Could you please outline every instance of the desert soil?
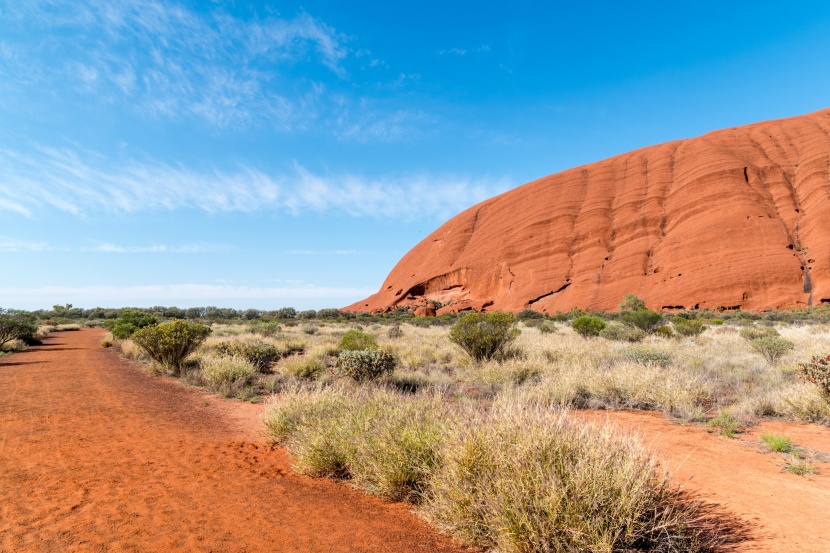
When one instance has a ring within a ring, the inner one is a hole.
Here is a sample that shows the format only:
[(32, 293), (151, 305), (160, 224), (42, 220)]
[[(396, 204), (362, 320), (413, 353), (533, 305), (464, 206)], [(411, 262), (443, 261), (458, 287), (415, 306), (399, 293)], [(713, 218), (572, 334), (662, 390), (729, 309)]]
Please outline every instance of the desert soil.
[[(0, 360), (0, 550), (11, 551), (460, 551), (464, 548), (434, 533), (403, 504), (389, 504), (355, 491), (345, 484), (299, 476), (290, 471), (291, 459), (284, 451), (267, 446), (260, 419), (262, 406), (221, 400), (168, 379), (147, 377), (139, 367), (98, 346), (102, 331), (84, 330), (51, 335), (42, 346)], [(654, 413), (624, 411), (603, 413), (577, 413), (581, 417), (611, 421), (640, 435), (652, 446), (679, 483), (744, 526), (736, 551), (782, 551), (830, 552), (830, 524), (826, 523), (830, 497), (830, 464), (817, 463), (820, 475), (805, 478), (785, 472), (781, 456), (763, 452), (757, 439), (762, 432), (787, 433), (797, 445), (830, 455), (830, 429), (814, 425), (766, 422), (733, 440), (710, 434), (698, 426), (679, 426)]]
[(431, 530), (404, 505), (385, 503), (340, 483), (296, 475), (290, 470), (291, 460), (282, 450), (269, 448), (260, 432), (261, 407), (217, 399), (167, 379), (150, 378), (139, 368), (98, 345), (104, 333), (95, 329), (53, 334), (43, 346), (0, 359), (0, 551), (247, 551), (406, 552), (461, 551), (461, 547)]

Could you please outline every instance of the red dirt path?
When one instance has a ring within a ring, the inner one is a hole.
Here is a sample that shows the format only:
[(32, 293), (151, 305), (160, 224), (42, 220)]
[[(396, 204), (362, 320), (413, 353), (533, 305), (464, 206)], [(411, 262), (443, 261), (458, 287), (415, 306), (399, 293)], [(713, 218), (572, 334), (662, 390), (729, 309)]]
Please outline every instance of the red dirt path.
[(217, 400), (162, 379), (147, 378), (138, 368), (99, 346), (101, 331), (87, 330), (52, 334), (44, 346), (0, 359), (0, 551), (329, 551), (333, 552), (370, 551), (460, 551), (460, 547), (431, 531), (403, 505), (391, 505), (331, 481), (293, 475), (288, 457), (282, 450), (271, 450), (254, 430), (260, 424), (252, 408)]

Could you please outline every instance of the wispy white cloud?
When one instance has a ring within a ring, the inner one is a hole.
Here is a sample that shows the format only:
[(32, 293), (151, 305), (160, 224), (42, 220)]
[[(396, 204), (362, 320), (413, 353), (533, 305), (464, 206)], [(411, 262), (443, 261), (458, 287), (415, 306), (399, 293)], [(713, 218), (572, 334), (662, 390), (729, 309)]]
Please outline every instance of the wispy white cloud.
[(24, 3), (0, 0), (0, 20), (24, 32), (10, 34), (0, 44), (0, 78), (63, 90), (68, 86), (77, 92), (134, 109), (143, 114), (177, 120), (195, 117), (219, 128), (265, 123), (282, 128), (302, 125), (316, 110), (307, 104), (317, 83), (303, 78), (291, 78), (291, 68), (298, 64), (318, 64), (340, 78), (348, 76), (342, 64), (348, 55), (347, 37), (332, 27), (304, 12), (293, 17), (237, 18), (219, 10), (196, 13), (177, 3), (157, 0), (28, 0)]
[(370, 252), (362, 252), (355, 250), (344, 249), (328, 250), (310, 250), (306, 249), (304, 250), (288, 250), (286, 253), (290, 255), (366, 255)]
[(47, 286), (27, 288), (19, 287), (0, 288), (0, 307), (34, 309), (55, 303), (72, 303), (79, 306), (92, 307), (98, 305), (120, 306), (165, 305), (220, 305), (244, 301), (248, 304), (267, 305), (269, 301), (290, 302), (301, 302), (307, 305), (314, 304), (321, 306), (332, 302), (344, 304), (367, 296), (377, 291), (369, 288), (349, 287), (329, 287), (312, 285), (277, 287), (259, 287), (218, 284), (175, 284), (169, 285), (113, 286), (85, 286), (81, 287)]
[(32, 217), (45, 208), (78, 215), (105, 212), (121, 213), (193, 209), (211, 213), (273, 211), (297, 215), (310, 212), (343, 214), (358, 217), (418, 219), (423, 218), (445, 218), (510, 187), (509, 180), (422, 173), (371, 178), (352, 174), (318, 174), (297, 163), (279, 174), (243, 166), (233, 171), (203, 170), (151, 161), (110, 160), (96, 153), (77, 149), (38, 146), (27, 152), (0, 148), (0, 209)]
[(447, 55), (464, 56), (468, 54), (483, 53), (489, 53), (491, 50), (490, 46), (486, 44), (482, 45), (473, 49), (467, 48), (460, 48), (456, 47), (445, 49), (439, 50), (438, 53), (440, 55)]
[(176, 246), (161, 244), (153, 244), (145, 246), (125, 246), (108, 243), (101, 243), (93, 247), (82, 248), (82, 251), (108, 253), (128, 254), (141, 253), (216, 253), (230, 251), (229, 247), (223, 245), (209, 244), (192, 244)]
[[(39, 242), (23, 241), (8, 237), (0, 236), (0, 252), (4, 253), (27, 252), (36, 252), (51, 251), (55, 249), (54, 247), (47, 242)], [(2, 207), (0, 204), (0, 210)]]

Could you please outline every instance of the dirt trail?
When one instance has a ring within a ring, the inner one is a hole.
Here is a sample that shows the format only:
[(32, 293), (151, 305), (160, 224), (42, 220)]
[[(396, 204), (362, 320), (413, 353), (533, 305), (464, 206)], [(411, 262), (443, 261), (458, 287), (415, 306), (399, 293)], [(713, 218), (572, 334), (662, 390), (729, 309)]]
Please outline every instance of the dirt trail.
[(775, 421), (762, 423), (734, 440), (709, 433), (699, 425), (685, 426), (668, 421), (662, 414), (637, 411), (615, 411), (611, 412), (574, 412), (580, 418), (613, 422), (621, 428), (641, 435), (645, 443), (653, 448), (676, 481), (705, 500), (716, 504), (747, 525), (750, 539), (738, 545), (736, 551), (758, 553), (801, 552), (830, 553), (830, 463), (814, 463), (819, 471), (818, 475), (807, 477), (790, 474), (784, 470), (784, 457), (766, 452), (758, 439), (763, 432), (771, 432), (788, 435), (797, 446), (830, 456), (830, 429), (817, 425)]
[(458, 551), (462, 549), (429, 529), (403, 505), (390, 505), (338, 483), (294, 475), (290, 470), (290, 460), (282, 450), (271, 450), (257, 433), (260, 407), (223, 402), (162, 379), (147, 378), (138, 368), (99, 346), (101, 331), (86, 330), (53, 334), (41, 347), (0, 359), (0, 551), (337, 551)]

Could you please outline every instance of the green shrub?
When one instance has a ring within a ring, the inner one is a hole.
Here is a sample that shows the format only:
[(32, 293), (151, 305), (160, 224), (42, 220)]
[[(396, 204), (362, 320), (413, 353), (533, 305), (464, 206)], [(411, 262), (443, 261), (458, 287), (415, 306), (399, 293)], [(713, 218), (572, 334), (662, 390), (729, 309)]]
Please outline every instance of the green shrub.
[(803, 379), (816, 385), (821, 389), (824, 394), (830, 397), (830, 355), (826, 356), (813, 356), (810, 361), (798, 364), (797, 369), (798, 373)]
[(0, 347), (15, 340), (20, 340), (27, 343), (37, 343), (36, 334), (38, 330), (38, 325), (34, 316), (26, 313), (3, 313), (0, 309)]
[(640, 342), (645, 338), (646, 334), (645, 332), (637, 328), (631, 327), (618, 322), (611, 322), (600, 332), (599, 336), (608, 340), (628, 342)]
[(372, 334), (366, 333), (359, 330), (353, 329), (346, 332), (339, 343), (339, 348), (342, 350), (349, 351), (370, 350), (378, 348), (377, 340)]
[(200, 324), (179, 320), (157, 325), (146, 326), (136, 331), (132, 336), (133, 342), (154, 361), (158, 363), (175, 374), (179, 374), (185, 360), (207, 337), (211, 331), (210, 327)]
[(129, 338), (138, 330), (149, 326), (158, 324), (158, 320), (154, 315), (135, 309), (125, 309), (116, 321), (111, 331), (114, 337), (120, 339), (125, 339)]
[(627, 312), (622, 314), (621, 318), (623, 322), (629, 325), (640, 329), (647, 333), (652, 333), (659, 327), (663, 320), (662, 315), (659, 313), (646, 309), (638, 309), (638, 310)]
[(518, 320), (522, 321), (536, 319), (542, 319), (546, 316), (543, 313), (532, 309), (525, 309), (516, 314)]
[(601, 317), (585, 315), (582, 315), (572, 320), (571, 327), (580, 335), (585, 338), (594, 337), (599, 336), (602, 331), (606, 326), (605, 322)]
[(339, 354), (334, 371), (336, 375), (341, 376), (350, 377), (358, 381), (363, 381), (374, 380), (393, 371), (397, 363), (397, 359), (394, 354), (380, 350), (364, 350), (362, 351), (343, 351)]
[(317, 326), (309, 325), (305, 325), (301, 327), (301, 331), (305, 333), (305, 334), (312, 335), (316, 334), (319, 332), (319, 328)]
[(257, 373), (257, 368), (243, 357), (239, 356), (208, 356), (201, 359), (201, 365), (202, 377), (207, 387), (227, 397), (237, 396), (249, 386)]
[(771, 364), (775, 364), (782, 357), (794, 348), (794, 343), (778, 336), (768, 336), (753, 339), (750, 343), (753, 348), (758, 352)]
[(275, 321), (257, 321), (252, 323), (246, 328), (246, 332), (261, 335), (265, 337), (274, 337), (279, 335), (282, 331), (281, 325)]
[(692, 337), (702, 334), (706, 329), (706, 325), (701, 321), (696, 319), (690, 320), (679, 318), (674, 320), (674, 331), (681, 336)]
[(667, 366), (671, 361), (671, 354), (665, 351), (651, 347), (638, 345), (628, 348), (623, 354), (631, 360), (641, 364), (648, 365)]
[(626, 294), (621, 302), (618, 307), (619, 311), (623, 312), (632, 311), (645, 310), (646, 306), (643, 300), (633, 294)]
[(742, 328), (739, 333), (740, 337), (750, 342), (758, 338), (777, 337), (781, 336), (775, 328), (769, 327), (746, 326)]
[(270, 365), (281, 357), (281, 353), (276, 347), (269, 343), (257, 340), (235, 340), (217, 343), (215, 347), (217, 352), (223, 356), (238, 356), (243, 358), (256, 367), (259, 372), (266, 371)]
[(500, 312), (492, 313), (472, 313), (466, 314), (459, 318), (450, 330), (449, 337), (450, 341), (457, 344), (476, 361), (491, 360), (519, 336), (520, 331), (514, 327), (517, 318), (510, 313)]
[(665, 325), (663, 326), (659, 326), (653, 330), (653, 334), (659, 337), (666, 338), (672, 338), (676, 336), (674, 332), (670, 326)]

